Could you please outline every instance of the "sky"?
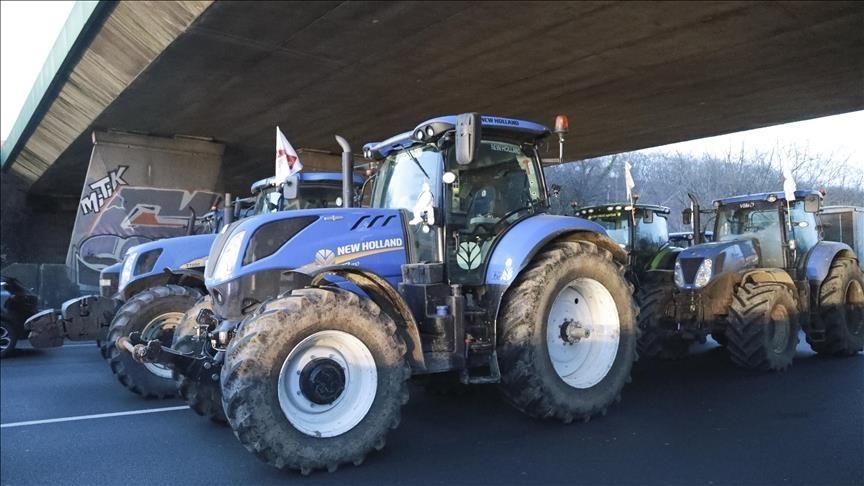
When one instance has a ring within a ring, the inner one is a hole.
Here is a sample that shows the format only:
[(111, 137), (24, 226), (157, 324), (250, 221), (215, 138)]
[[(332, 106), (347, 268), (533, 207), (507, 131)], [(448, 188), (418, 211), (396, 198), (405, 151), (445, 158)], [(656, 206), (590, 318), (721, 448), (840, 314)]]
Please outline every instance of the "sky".
[[(0, 4), (0, 71), (0, 138), (5, 140), (11, 130), (24, 102), (74, 3), (70, 1), (14, 1), (2, 0)], [(776, 147), (794, 145), (808, 149), (808, 153), (829, 156), (834, 160), (848, 160), (853, 168), (864, 169), (864, 111), (845, 114), (685, 142), (648, 149), (646, 151), (684, 152), (697, 155), (710, 154), (723, 155), (732, 150), (738, 152), (743, 147), (746, 154), (754, 151), (767, 152)]]

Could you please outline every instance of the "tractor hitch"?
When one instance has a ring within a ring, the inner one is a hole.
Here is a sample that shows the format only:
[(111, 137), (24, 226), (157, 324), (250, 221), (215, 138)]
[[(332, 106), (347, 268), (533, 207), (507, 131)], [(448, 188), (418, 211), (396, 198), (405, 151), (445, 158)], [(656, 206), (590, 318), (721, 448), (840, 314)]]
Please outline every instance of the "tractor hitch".
[(202, 354), (198, 355), (184, 354), (164, 345), (158, 340), (143, 341), (140, 336), (140, 332), (133, 332), (127, 337), (121, 337), (116, 342), (116, 346), (119, 350), (128, 352), (135, 361), (144, 364), (153, 363), (163, 365), (185, 376), (197, 381), (208, 380), (218, 380), (219, 370), (223, 353), (217, 353), (215, 358)]

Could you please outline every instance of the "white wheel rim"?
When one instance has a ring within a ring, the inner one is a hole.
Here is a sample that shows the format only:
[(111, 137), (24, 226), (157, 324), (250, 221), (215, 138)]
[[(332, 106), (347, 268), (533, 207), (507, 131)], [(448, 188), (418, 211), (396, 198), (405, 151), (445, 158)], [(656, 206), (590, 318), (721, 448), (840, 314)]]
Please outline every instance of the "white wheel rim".
[[(286, 418), (299, 431), (310, 436), (323, 438), (337, 436), (350, 430), (364, 418), (370, 409), (377, 393), (377, 369), (371, 352), (364, 343), (352, 335), (341, 331), (330, 330), (315, 333), (306, 338), (293, 348), (283, 363), (278, 379), (278, 397), (280, 406)], [(344, 374), (344, 389), (332, 403), (322, 404), (312, 402), (301, 390), (301, 375), (306, 366), (317, 359), (327, 359), (338, 364)]]
[[(549, 357), (558, 376), (569, 386), (580, 389), (588, 388), (597, 384), (606, 376), (613, 365), (617, 355), (620, 337), (620, 322), (615, 302), (609, 291), (598, 281), (587, 278), (580, 278), (571, 282), (560, 291), (551, 308), (547, 322), (547, 344)], [(566, 340), (562, 335), (562, 327), (577, 326), (586, 332), (587, 336), (574, 342)]]
[(10, 334), (6, 327), (5, 322), (0, 328), (0, 349), (5, 350), (11, 346), (11, 339)]
[[(166, 332), (173, 331), (182, 319), (185, 314), (180, 312), (169, 312), (158, 316), (152, 319), (141, 332), (141, 339), (146, 342), (155, 339), (161, 340), (161, 335)], [(149, 372), (156, 376), (164, 379), (173, 380), (172, 370), (164, 365), (152, 363), (145, 363), (144, 366)]]

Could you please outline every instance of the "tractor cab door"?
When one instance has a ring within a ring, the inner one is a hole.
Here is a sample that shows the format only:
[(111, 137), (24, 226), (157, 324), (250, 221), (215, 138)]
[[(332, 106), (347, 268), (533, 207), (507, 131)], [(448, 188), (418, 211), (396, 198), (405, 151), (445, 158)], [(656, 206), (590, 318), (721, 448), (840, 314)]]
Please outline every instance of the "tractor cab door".
[(541, 205), (544, 196), (539, 167), (536, 163), (532, 149), (515, 143), (483, 140), (480, 145), (476, 159), (468, 165), (457, 165), (451, 149), (446, 158), (448, 172), (453, 175), (452, 181), (445, 186), (446, 235), (445, 248), (445, 258), (450, 282), (466, 285), (483, 285), (487, 261), (496, 242), (505, 231), (516, 222), (535, 213)]

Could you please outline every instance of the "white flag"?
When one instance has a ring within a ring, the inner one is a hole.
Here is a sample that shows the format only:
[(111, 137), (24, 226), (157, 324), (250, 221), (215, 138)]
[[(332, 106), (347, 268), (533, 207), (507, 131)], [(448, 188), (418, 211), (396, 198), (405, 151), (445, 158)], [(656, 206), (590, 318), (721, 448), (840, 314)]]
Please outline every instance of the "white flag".
[(626, 194), (628, 201), (632, 201), (632, 191), (635, 186), (635, 184), (631, 174), (631, 170), (632, 166), (628, 160), (625, 164), (625, 174)]
[(296, 152), (292, 146), (288, 141), (277, 125), (276, 132), (276, 141), (275, 180), (279, 183), (284, 181), (289, 177), (300, 171), (303, 167)]
[(788, 159), (784, 159), (783, 164), (782, 173), (783, 171), (783, 188), (786, 200), (790, 202), (795, 200), (795, 196), (794, 194), (797, 188), (792, 173), (791, 166)]

